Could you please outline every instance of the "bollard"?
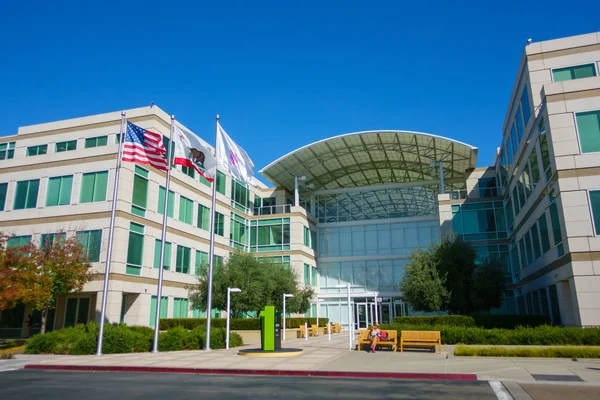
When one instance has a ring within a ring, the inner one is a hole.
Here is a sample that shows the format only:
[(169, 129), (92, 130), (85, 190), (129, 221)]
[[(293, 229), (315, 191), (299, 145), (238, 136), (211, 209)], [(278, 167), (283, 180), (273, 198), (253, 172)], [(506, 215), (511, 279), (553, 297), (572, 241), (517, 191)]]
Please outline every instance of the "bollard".
[(308, 340), (308, 331), (307, 324), (305, 321), (305, 340)]
[(329, 321), (327, 326), (328, 328), (328, 340), (331, 340), (331, 324)]

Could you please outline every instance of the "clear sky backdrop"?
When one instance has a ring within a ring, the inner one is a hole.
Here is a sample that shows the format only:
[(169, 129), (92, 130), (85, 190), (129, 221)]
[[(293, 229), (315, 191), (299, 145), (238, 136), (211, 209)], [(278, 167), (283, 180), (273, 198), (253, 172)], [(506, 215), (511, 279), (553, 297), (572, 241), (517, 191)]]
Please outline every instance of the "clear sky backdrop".
[(558, 0), (532, 1), (374, 1), (333, 0), (177, 1), (0, 0), (0, 136), (16, 134), (17, 127), (156, 104), (214, 145), (214, 115), (219, 112), (224, 129), (251, 155), (257, 170), (294, 149), (329, 136), (364, 130), (391, 129), (420, 131), (445, 136), (479, 147), (478, 167), (491, 164), (500, 139), (503, 120), (526, 40), (540, 41), (599, 31), (600, 1), (585, 0), (572, 7)]

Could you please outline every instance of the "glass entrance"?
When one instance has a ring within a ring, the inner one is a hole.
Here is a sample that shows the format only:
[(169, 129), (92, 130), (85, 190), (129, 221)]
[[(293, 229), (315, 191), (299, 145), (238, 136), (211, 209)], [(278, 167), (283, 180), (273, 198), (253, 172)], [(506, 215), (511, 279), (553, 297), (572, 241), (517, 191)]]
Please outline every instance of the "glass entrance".
[(379, 319), (381, 323), (392, 323), (393, 317), (392, 312), (393, 310), (391, 306), (391, 303), (380, 303), (380, 309), (379, 307), (380, 312)]
[(356, 303), (355, 306), (354, 320), (355, 330), (362, 329), (367, 329), (369, 318), (367, 303)]

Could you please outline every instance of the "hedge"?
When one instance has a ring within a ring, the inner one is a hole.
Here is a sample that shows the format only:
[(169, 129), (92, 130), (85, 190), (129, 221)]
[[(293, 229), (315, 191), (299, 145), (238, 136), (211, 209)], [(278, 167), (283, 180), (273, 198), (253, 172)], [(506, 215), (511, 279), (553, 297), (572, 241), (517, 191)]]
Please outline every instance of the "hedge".
[(534, 348), (530, 347), (520, 348), (482, 347), (475, 347), (457, 346), (454, 353), (455, 356), (469, 356), (492, 357), (527, 357), (550, 358), (600, 358), (600, 348), (594, 347), (556, 347)]
[[(35, 335), (28, 340), (24, 353), (31, 354), (65, 354), (80, 355), (95, 354), (97, 348), (98, 326), (94, 323), (89, 323), (85, 325), (79, 325), (43, 334)], [(138, 326), (127, 326), (123, 324), (110, 324), (105, 326), (105, 331), (103, 345), (103, 354), (120, 353), (146, 352), (151, 350), (153, 341), (154, 332), (153, 328)], [(205, 331), (201, 329), (188, 330), (178, 327), (163, 333), (159, 334), (159, 350), (165, 351), (176, 350), (191, 350), (204, 348), (205, 338)], [(211, 332), (211, 348), (217, 349), (225, 347), (225, 328), (213, 328)], [(242, 337), (231, 331), (230, 336), (230, 347), (242, 345)]]
[(402, 330), (437, 330), (441, 332), (442, 344), (518, 345), (586, 345), (591, 346), (600, 345), (600, 328), (555, 327), (546, 325), (533, 328), (529, 327), (518, 327), (514, 329), (486, 329), (479, 327), (458, 327), (423, 325), (380, 324), (381, 329), (397, 330), (400, 337)]
[(439, 316), (411, 316), (395, 317), (392, 322), (396, 324), (419, 325), (452, 326), (475, 327), (473, 326), (482, 327), (488, 329), (500, 328), (507, 329), (513, 329), (519, 326), (524, 326), (535, 327), (545, 325), (550, 325), (551, 321), (549, 317), (543, 316), (517, 315), (441, 315)]
[[(162, 318), (159, 323), (160, 330), (168, 330), (177, 327), (182, 327), (186, 329), (194, 329), (200, 326), (206, 326), (206, 318)], [(230, 319), (230, 330), (260, 330), (260, 318), (247, 318), (245, 319), (235, 318)], [(309, 325), (316, 324), (316, 318), (307, 318), (302, 317), (298, 318), (286, 318), (286, 326), (288, 329), (297, 328), (307, 322)], [(211, 328), (226, 328), (226, 319), (222, 318), (211, 318)], [(319, 326), (322, 327), (326, 326), (328, 322), (328, 318), (319, 318)]]

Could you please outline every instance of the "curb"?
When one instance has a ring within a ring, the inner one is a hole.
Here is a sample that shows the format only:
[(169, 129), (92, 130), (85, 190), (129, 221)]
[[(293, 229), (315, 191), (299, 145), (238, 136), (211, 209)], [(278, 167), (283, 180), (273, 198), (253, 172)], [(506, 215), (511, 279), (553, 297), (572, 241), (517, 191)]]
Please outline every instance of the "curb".
[(477, 374), (456, 374), (422, 373), (382, 372), (355, 372), (333, 371), (279, 370), (226, 369), (199, 368), (155, 367), (127, 366), (96, 366), (72, 365), (28, 364), (23, 369), (30, 370), (78, 371), (103, 372), (135, 372), (209, 374), (238, 375), (288, 376), (332, 377), (351, 378), (377, 378), (400, 379), (441, 380), (468, 381), (477, 381)]

